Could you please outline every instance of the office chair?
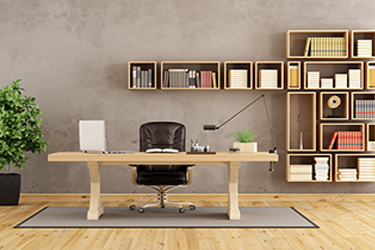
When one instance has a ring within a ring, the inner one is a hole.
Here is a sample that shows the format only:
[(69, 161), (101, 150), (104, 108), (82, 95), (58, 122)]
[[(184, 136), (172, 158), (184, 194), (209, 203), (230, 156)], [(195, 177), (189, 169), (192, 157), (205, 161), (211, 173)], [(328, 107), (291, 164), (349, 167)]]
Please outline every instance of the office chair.
[[(132, 165), (131, 176), (132, 183), (138, 186), (150, 188), (158, 192), (157, 201), (156, 203), (146, 202), (136, 202), (129, 206), (130, 210), (134, 210), (138, 207), (140, 207), (138, 211), (143, 214), (146, 207), (159, 207), (163, 208), (168, 207), (178, 207), (181, 214), (185, 212), (184, 206), (188, 206), (191, 210), (195, 210), (196, 208), (194, 204), (190, 202), (167, 202), (167, 192), (180, 187), (185, 187), (191, 184), (193, 175), (192, 168), (193, 165)], [(140, 126), (140, 151), (144, 153), (147, 149), (154, 148), (170, 148), (177, 149), (181, 152), (185, 152), (185, 126), (182, 124), (174, 122), (149, 122)]]

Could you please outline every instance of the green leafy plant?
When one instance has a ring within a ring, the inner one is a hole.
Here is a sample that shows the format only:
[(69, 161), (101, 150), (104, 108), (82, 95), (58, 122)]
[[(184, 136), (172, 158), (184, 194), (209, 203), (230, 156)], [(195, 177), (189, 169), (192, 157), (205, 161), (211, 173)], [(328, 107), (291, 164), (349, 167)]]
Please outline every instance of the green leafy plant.
[(38, 116), (42, 113), (35, 101), (35, 97), (27, 97), (22, 94), (23, 88), (20, 87), (20, 79), (17, 79), (8, 86), (3, 86), (0, 90), (0, 169), (4, 171), (6, 175), (9, 171), (11, 166), (21, 169), (26, 165), (26, 160), (31, 157), (25, 157), (25, 152), (40, 153), (42, 150), (45, 151), (48, 144), (43, 138), (41, 127), (42, 118)]
[(258, 136), (253, 130), (243, 129), (244, 130), (238, 129), (234, 135), (233, 133), (233, 137), (239, 142), (244, 143), (248, 143), (254, 141)]

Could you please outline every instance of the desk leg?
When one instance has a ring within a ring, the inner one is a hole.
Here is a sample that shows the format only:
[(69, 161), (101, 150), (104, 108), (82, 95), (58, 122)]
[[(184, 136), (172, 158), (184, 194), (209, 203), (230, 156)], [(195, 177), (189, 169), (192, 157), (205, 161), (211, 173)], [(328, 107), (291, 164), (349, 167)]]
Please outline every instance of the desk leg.
[(90, 205), (89, 210), (87, 214), (87, 220), (98, 220), (101, 214), (102, 216), (103, 212), (103, 207), (101, 202), (100, 193), (100, 174), (101, 166), (96, 162), (88, 162), (88, 167), (90, 171), (90, 175), (91, 183), (90, 190), (91, 194), (90, 199)]
[(240, 220), (241, 216), (238, 204), (238, 175), (240, 166), (240, 162), (231, 162), (228, 166), (228, 181), (229, 185), (228, 202), (227, 213), (229, 217), (230, 220)]

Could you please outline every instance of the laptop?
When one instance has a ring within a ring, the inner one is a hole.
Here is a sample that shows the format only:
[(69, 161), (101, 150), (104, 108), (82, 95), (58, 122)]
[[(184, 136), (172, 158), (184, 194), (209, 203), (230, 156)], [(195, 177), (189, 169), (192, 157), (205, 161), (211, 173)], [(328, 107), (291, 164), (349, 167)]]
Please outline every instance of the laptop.
[(123, 154), (134, 153), (134, 151), (122, 150), (112, 150), (110, 151), (106, 150), (106, 143), (105, 124), (105, 120), (80, 120), (79, 123), (79, 132), (80, 150), (86, 153), (92, 153), (115, 154)]

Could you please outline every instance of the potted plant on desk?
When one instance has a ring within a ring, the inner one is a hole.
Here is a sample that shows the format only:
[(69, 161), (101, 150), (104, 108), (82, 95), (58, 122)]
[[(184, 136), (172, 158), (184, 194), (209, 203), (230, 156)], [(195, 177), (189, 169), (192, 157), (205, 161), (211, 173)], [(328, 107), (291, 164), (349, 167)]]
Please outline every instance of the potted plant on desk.
[(20, 185), (21, 181), (20, 174), (13, 173), (9, 173), (11, 167), (15, 167), (21, 169), (25, 166), (26, 160), (31, 157), (26, 157), (25, 152), (39, 153), (46, 148), (48, 143), (43, 138), (41, 127), (42, 118), (38, 116), (42, 113), (35, 102), (35, 98), (31, 97), (27, 97), (22, 94), (23, 88), (20, 87), (20, 79), (17, 79), (8, 86), (3, 86), (0, 90), (0, 170), (4, 170), (4, 173), (0, 173), (0, 205), (18, 205), (20, 190)]
[(238, 141), (233, 144), (234, 149), (235, 148), (238, 148), (240, 152), (253, 152), (251, 153), (257, 152), (257, 142), (255, 142), (253, 141), (257, 138), (257, 134), (252, 130), (243, 129), (243, 130), (238, 129), (234, 135), (233, 133), (233, 137)]

